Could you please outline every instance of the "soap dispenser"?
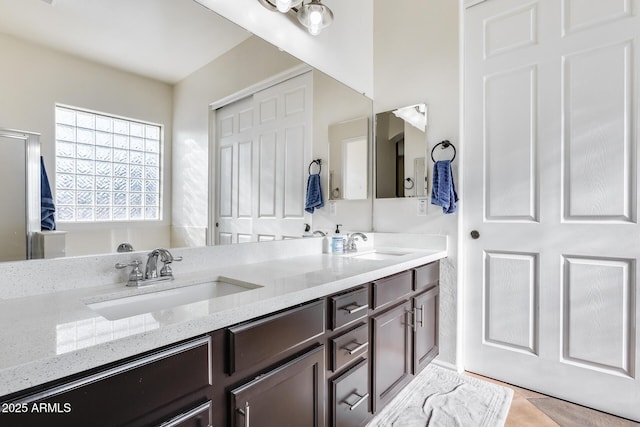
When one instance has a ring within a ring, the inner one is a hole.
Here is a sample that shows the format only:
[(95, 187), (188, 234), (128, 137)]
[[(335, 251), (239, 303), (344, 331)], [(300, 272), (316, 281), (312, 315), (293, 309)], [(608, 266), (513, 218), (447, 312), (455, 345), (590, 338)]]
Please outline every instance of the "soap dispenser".
[(332, 238), (331, 243), (331, 252), (335, 254), (340, 254), (344, 252), (344, 237), (339, 233), (341, 233), (339, 228), (343, 225), (341, 224), (336, 224), (336, 227), (335, 234)]

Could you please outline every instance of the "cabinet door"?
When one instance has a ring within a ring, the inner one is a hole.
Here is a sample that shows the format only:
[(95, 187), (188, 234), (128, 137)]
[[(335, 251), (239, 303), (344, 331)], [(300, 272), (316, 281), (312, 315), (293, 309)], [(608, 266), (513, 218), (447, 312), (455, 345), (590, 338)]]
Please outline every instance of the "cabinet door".
[(438, 354), (439, 350), (438, 346), (439, 314), (439, 287), (435, 287), (414, 297), (413, 302), (415, 316), (413, 364), (413, 373), (416, 374), (426, 367)]
[(409, 322), (411, 310), (411, 301), (405, 299), (403, 302), (388, 310), (372, 317), (373, 369), (373, 409), (374, 413), (386, 405), (411, 379), (412, 350), (411, 333), (411, 326)]
[(289, 427), (306, 426), (323, 427), (325, 410), (325, 355), (324, 346), (320, 346), (289, 362), (231, 391), (231, 405), (233, 425), (239, 427)]
[(331, 381), (332, 389), (332, 427), (357, 427), (364, 426), (370, 417), (369, 406), (368, 380), (369, 366), (366, 360), (362, 360), (349, 370), (339, 377)]

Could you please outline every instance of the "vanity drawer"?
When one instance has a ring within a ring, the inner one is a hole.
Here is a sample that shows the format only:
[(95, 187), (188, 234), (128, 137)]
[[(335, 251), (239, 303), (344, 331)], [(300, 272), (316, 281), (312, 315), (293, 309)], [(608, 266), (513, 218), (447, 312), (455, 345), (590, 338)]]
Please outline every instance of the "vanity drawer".
[[(17, 401), (30, 407), (44, 405), (60, 406), (56, 413), (36, 412), (17, 415), (14, 425), (10, 418), (5, 419), (4, 414), (0, 415), (0, 425), (36, 426), (47, 425), (91, 426), (156, 425), (184, 413), (185, 408), (192, 408), (210, 399), (211, 374), (211, 342), (208, 336), (150, 354), (80, 378), (23, 398)], [(210, 413), (202, 413), (200, 417), (208, 419)]]
[(332, 414), (331, 427), (360, 427), (365, 425), (370, 418), (369, 403), (370, 400), (368, 382), (369, 372), (367, 360), (361, 360), (356, 366), (349, 370), (339, 377), (331, 381), (332, 402), (331, 403)]
[(438, 284), (439, 278), (439, 261), (437, 261), (414, 269), (414, 291), (423, 290), (430, 288)]
[(386, 304), (401, 298), (411, 293), (413, 288), (412, 271), (406, 271), (404, 272), (375, 281), (372, 285), (373, 299), (373, 308), (376, 309)]
[(367, 316), (368, 314), (369, 304), (368, 287), (357, 289), (345, 294), (334, 296), (330, 298), (331, 318), (331, 329), (335, 330), (352, 323)]
[(367, 323), (362, 323), (361, 325), (335, 338), (331, 339), (332, 371), (337, 371), (361, 356), (367, 354), (369, 333)]
[(278, 356), (297, 346), (307, 343), (324, 334), (325, 316), (325, 308), (324, 301), (320, 300), (303, 306), (292, 309), (251, 322), (228, 328), (229, 348), (229, 374), (252, 367), (258, 363)]

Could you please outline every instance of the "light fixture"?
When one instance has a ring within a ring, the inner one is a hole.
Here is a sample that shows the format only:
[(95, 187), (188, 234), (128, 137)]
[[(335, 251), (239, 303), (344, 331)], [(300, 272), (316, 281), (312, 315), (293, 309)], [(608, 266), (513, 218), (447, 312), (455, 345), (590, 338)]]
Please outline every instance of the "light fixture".
[(258, 0), (263, 6), (272, 11), (279, 11), (283, 13), (288, 13), (292, 11), (296, 13), (298, 20), (312, 35), (318, 35), (322, 29), (330, 25), (333, 21), (333, 13), (326, 5), (322, 4), (321, 0)]
[(302, 5), (297, 14), (299, 22), (307, 28), (310, 34), (315, 35), (319, 34), (320, 31), (330, 25), (333, 21), (333, 13), (328, 7), (322, 4), (320, 0), (311, 0), (310, 2)]
[(422, 131), (426, 131), (427, 119), (427, 110), (425, 104), (417, 104), (397, 109), (392, 111), (395, 116), (402, 119), (413, 126)]
[(303, 0), (276, 0), (276, 6), (277, 10), (283, 13), (287, 13), (288, 12), (293, 8), (297, 7), (301, 4)]

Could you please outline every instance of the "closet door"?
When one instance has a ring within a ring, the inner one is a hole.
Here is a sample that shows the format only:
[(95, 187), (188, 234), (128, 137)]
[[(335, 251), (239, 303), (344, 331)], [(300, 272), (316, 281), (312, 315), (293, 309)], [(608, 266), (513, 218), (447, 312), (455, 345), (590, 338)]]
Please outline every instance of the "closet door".
[(640, 17), (638, 0), (491, 0), (471, 2), (465, 12), (465, 147), (464, 151), (465, 295), (465, 369), (577, 403), (640, 421), (639, 336), (640, 327), (637, 261), (640, 256), (637, 189)]
[(249, 97), (216, 110), (217, 164), (217, 218), (216, 243), (221, 244), (276, 240), (302, 236), (306, 215), (304, 210), (307, 174), (307, 166), (311, 160), (312, 88), (312, 73), (306, 73), (263, 90)]

